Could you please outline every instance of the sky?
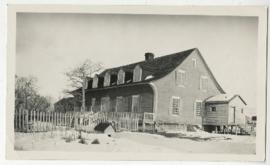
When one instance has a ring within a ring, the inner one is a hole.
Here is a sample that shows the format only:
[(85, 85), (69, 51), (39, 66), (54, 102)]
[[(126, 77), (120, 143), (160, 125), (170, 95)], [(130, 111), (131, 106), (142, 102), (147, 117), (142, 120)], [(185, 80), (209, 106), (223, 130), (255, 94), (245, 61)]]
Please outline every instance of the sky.
[(56, 100), (63, 95), (62, 91), (69, 88), (67, 80), (64, 73), (77, 65), (86, 59), (90, 59), (96, 62), (102, 62), (106, 68), (127, 64), (144, 60), (144, 52), (153, 52), (156, 57), (178, 52), (192, 48), (198, 48), (217, 80), (225, 91), (232, 94), (240, 94), (247, 103), (250, 110), (256, 107), (256, 68), (258, 19), (256, 17), (216, 16), (188, 16), (144, 15), (117, 15), (95, 14), (63, 14), (29, 13), (18, 13), (17, 18), (16, 47), (16, 73), (20, 76), (28, 76), (30, 75), (38, 77), (38, 85), (40, 94), (53, 97)]

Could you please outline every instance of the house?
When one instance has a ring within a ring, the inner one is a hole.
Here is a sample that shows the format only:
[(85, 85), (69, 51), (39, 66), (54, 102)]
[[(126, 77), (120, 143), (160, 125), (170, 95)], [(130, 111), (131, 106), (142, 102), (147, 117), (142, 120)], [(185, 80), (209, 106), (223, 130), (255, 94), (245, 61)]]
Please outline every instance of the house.
[[(106, 69), (101, 73), (94, 76), (88, 83), (88, 87), (86, 90), (86, 108), (94, 112), (127, 112), (152, 114), (152, 119), (157, 125), (162, 126), (186, 128), (187, 125), (197, 125), (202, 126), (205, 115), (205, 107), (211, 107), (204, 101), (211, 97), (223, 94), (226, 94), (215, 78), (198, 49), (195, 48), (180, 52), (155, 58), (153, 53), (145, 53), (145, 59), (142, 61), (118, 67)], [(78, 94), (81, 90), (77, 90), (73, 92), (74, 95)], [(220, 111), (219, 106), (217, 106), (215, 111)], [(218, 115), (217, 120), (220, 120)]]
[(246, 116), (244, 112), (244, 110), (247, 104), (246, 103), (241, 97), (240, 95), (236, 95), (220, 94), (206, 99), (205, 104), (205, 113), (203, 121), (203, 123), (205, 130), (211, 131), (215, 130), (219, 131), (223, 131), (226, 127), (231, 126), (241, 126), (243, 129), (246, 123)]
[(72, 112), (76, 111), (75, 112), (80, 110), (80, 105), (82, 104), (75, 99), (77, 98), (71, 97), (65, 97), (67, 98), (63, 98), (59, 100), (55, 103), (54, 104), (54, 111), (57, 112), (61, 112), (65, 113), (66, 112)]

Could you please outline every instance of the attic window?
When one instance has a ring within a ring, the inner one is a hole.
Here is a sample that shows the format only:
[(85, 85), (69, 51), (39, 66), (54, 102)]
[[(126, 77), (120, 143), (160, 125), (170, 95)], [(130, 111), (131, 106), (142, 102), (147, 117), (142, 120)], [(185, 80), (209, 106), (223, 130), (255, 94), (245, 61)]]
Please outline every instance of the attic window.
[(177, 72), (176, 70), (176, 82), (177, 86), (182, 87), (184, 87), (186, 83), (187, 77), (186, 75), (186, 71), (182, 70), (178, 70)]
[(142, 74), (142, 70), (140, 66), (138, 65), (134, 68), (133, 73), (133, 80), (134, 82), (138, 82), (141, 81)]
[(197, 66), (197, 59), (196, 58), (192, 58), (192, 62), (193, 68), (196, 68)]
[(118, 84), (124, 84), (125, 77), (125, 73), (121, 68), (118, 73), (117, 85)]
[(208, 88), (208, 78), (205, 76), (201, 76), (200, 81), (200, 88), (201, 90), (206, 91)]

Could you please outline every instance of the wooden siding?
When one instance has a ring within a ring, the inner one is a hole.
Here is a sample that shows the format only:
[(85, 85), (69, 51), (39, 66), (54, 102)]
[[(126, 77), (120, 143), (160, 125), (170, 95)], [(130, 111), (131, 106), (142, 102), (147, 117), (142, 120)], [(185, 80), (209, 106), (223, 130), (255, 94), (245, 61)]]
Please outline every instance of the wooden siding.
[[(202, 125), (202, 117), (195, 117), (194, 112), (194, 104), (196, 100), (201, 100), (203, 101), (211, 96), (217, 95), (221, 93), (219, 91), (202, 61), (197, 51), (193, 51), (191, 55), (179, 66), (172, 72), (167, 75), (163, 78), (155, 81), (153, 83), (157, 90), (157, 94), (158, 98), (157, 97), (156, 119), (157, 121), (166, 122), (174, 122), (187, 124)], [(169, 113), (171, 108), (170, 101), (172, 96), (178, 96), (182, 99), (183, 103), (183, 109), (180, 115), (173, 115)], [(185, 86), (177, 86), (175, 82), (176, 78), (174, 73), (179, 70), (183, 70), (186, 74), (186, 81)], [(208, 85), (207, 90), (200, 90), (200, 76), (204, 76), (208, 77)], [(194, 67), (194, 63), (192, 59), (196, 59), (196, 67)], [(201, 110), (204, 111), (204, 109)]]
[[(226, 104), (206, 104), (205, 109), (205, 116), (203, 121), (203, 125), (227, 125), (228, 123), (228, 104), (224, 103)], [(212, 112), (211, 109), (213, 107), (217, 108), (216, 109), (216, 111)]]
[[(89, 92), (86, 93), (86, 106), (88, 110), (90, 110), (92, 105), (94, 110), (92, 111), (97, 112), (101, 110), (101, 99), (105, 97), (109, 97), (110, 99), (109, 107), (109, 111), (114, 112), (116, 111), (117, 99), (117, 97), (121, 97), (123, 98), (120, 104), (117, 109), (117, 112), (132, 112), (132, 96), (135, 95), (139, 95), (140, 101), (140, 107), (139, 112), (147, 112), (152, 113), (153, 111), (153, 91), (150, 85), (143, 85), (139, 86), (135, 86), (126, 88), (127, 87), (121, 88), (117, 88), (100, 90)], [(92, 98), (96, 98), (95, 105), (94, 106), (91, 102)]]
[[(228, 112), (229, 120), (228, 119), (229, 123), (230, 124), (238, 124), (242, 125), (245, 124), (246, 120), (245, 119), (245, 112), (243, 112), (242, 114), (241, 109), (245, 110), (245, 105), (239, 97), (235, 97), (234, 99), (230, 101), (229, 106), (229, 114)], [(233, 107), (235, 107), (235, 121), (234, 123), (232, 122), (233, 120), (229, 118), (234, 114), (230, 114), (230, 109)]]

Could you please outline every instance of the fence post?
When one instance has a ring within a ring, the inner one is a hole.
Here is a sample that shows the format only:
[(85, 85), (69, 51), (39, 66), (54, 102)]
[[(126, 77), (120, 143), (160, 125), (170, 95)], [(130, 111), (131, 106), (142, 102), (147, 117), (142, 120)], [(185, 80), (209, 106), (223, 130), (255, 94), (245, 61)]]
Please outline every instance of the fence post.
[(17, 128), (17, 110), (15, 110), (14, 119), (14, 129), (16, 132)]

